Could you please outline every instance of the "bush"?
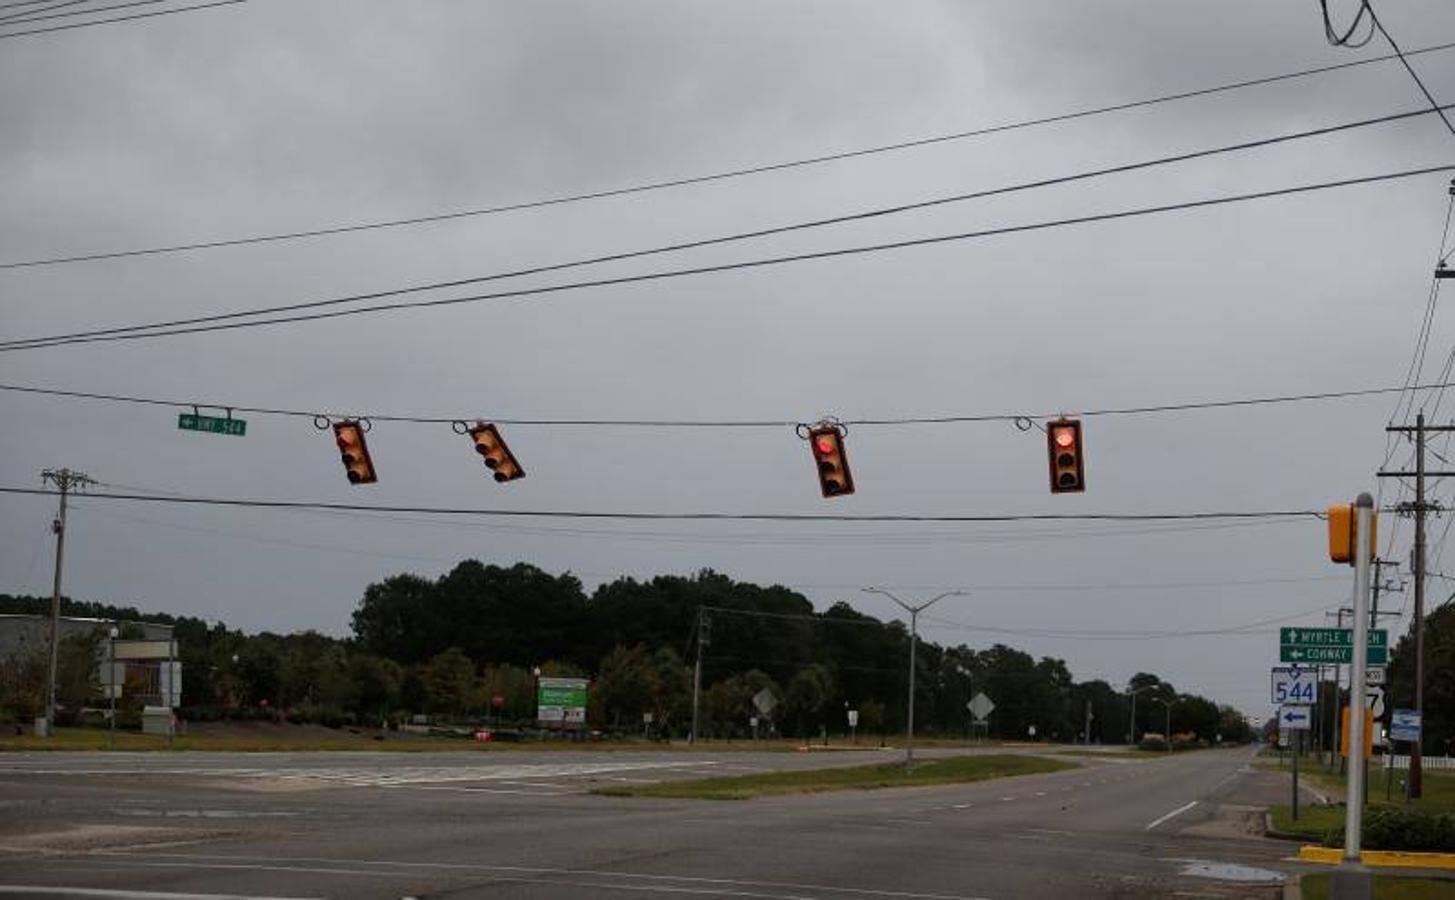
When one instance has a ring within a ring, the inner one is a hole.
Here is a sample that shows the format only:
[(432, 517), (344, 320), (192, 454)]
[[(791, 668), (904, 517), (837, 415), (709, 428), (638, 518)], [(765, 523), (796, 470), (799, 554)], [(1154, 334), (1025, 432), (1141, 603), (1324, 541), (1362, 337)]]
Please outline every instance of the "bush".
[[(1450, 814), (1432, 815), (1385, 806), (1379, 806), (1365, 810), (1363, 823), (1362, 844), (1366, 849), (1441, 852), (1455, 852), (1455, 817)], [(1324, 839), (1325, 846), (1343, 847), (1344, 828), (1331, 829)]]

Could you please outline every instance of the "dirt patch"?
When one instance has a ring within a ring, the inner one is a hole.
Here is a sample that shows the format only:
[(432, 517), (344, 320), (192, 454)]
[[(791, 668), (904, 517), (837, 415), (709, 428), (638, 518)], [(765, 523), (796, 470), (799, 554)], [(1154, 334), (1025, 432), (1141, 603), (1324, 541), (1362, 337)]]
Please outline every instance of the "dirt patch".
[(0, 837), (0, 852), (49, 855), (87, 853), (96, 851), (147, 848), (199, 842), (227, 836), (228, 832), (190, 828), (88, 824), (58, 830)]
[(1184, 829), (1183, 834), (1211, 837), (1260, 838), (1264, 836), (1265, 827), (1264, 818), (1264, 808), (1260, 806), (1232, 804), (1219, 804), (1215, 809), (1213, 817), (1206, 821)]

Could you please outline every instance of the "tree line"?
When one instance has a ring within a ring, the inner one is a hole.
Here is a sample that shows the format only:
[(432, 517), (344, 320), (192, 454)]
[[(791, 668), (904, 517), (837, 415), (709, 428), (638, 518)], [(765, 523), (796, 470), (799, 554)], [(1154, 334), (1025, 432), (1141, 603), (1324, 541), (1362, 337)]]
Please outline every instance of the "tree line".
[[(91, 602), (65, 601), (65, 614), (106, 619), (143, 619), (174, 625), (183, 664), (183, 718), (279, 717), (330, 724), (380, 725), (420, 713), (458, 722), (524, 724), (533, 719), (535, 680), (539, 675), (578, 675), (592, 679), (588, 719), (593, 727), (623, 732), (643, 731), (648, 713), (652, 734), (681, 735), (690, 727), (694, 662), (702, 657), (701, 729), (706, 736), (747, 737), (756, 711), (751, 699), (766, 690), (775, 703), (760, 728), (795, 737), (847, 731), (847, 710), (857, 710), (860, 734), (901, 732), (907, 713), (909, 634), (903, 622), (876, 619), (841, 601), (818, 613), (807, 598), (783, 586), (760, 586), (706, 570), (689, 577), (619, 578), (587, 593), (578, 579), (521, 563), (504, 567), (467, 559), (436, 580), (402, 573), (368, 586), (353, 614), (351, 637), (335, 638), (314, 632), (246, 634), (218, 623)], [(915, 727), (918, 732), (965, 736), (971, 729), (968, 700), (982, 692), (996, 705), (987, 725), (991, 737), (1084, 740), (1090, 712), (1090, 741), (1110, 743), (1166, 730), (1205, 741), (1248, 739), (1248, 725), (1236, 710), (1195, 694), (1182, 693), (1153, 674), (1139, 672), (1127, 685), (1075, 680), (1065, 662), (997, 643), (982, 650), (920, 639), (916, 659)], [(26, 720), (44, 693), (33, 658), (0, 662), (0, 716)], [(94, 702), (84, 674), (98, 651), (95, 639), (67, 641), (62, 702), (69, 711)], [(48, 598), (0, 596), (0, 612), (49, 613)], [(1134, 724), (1127, 691), (1140, 689)]]

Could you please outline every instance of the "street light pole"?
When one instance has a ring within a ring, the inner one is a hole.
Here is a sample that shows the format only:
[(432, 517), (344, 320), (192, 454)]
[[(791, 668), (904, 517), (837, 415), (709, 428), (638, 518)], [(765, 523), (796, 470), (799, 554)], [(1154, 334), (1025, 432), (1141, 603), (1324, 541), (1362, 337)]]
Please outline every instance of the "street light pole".
[(912, 765), (913, 754), (916, 649), (917, 641), (917, 617), (919, 613), (945, 597), (954, 596), (965, 596), (966, 592), (957, 590), (942, 593), (917, 605), (907, 603), (886, 590), (871, 587), (863, 589), (863, 592), (877, 594), (887, 597), (909, 613), (911, 617), (911, 631), (909, 669), (908, 706), (906, 739), (906, 767)]
[(1139, 693), (1157, 686), (1158, 685), (1144, 685), (1143, 687), (1137, 688), (1128, 692), (1131, 703), (1131, 719), (1129, 723), (1128, 734), (1128, 745), (1135, 745), (1138, 743), (1135, 737), (1136, 723), (1136, 698)]

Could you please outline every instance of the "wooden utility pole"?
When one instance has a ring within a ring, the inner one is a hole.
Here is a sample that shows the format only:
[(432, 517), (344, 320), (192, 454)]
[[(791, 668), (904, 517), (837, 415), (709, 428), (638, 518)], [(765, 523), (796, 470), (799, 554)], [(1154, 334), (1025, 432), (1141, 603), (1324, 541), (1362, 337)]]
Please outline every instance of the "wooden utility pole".
[[(1426, 561), (1425, 523), (1427, 512), (1438, 510), (1438, 506), (1427, 502), (1425, 484), (1426, 478), (1455, 476), (1455, 471), (1428, 472), (1425, 467), (1426, 436), (1430, 433), (1455, 432), (1455, 425), (1426, 426), (1424, 412), (1419, 412), (1414, 426), (1386, 426), (1386, 432), (1413, 434), (1415, 445), (1415, 471), (1380, 471), (1378, 477), (1413, 478), (1415, 482), (1415, 499), (1413, 503), (1403, 503), (1396, 508), (1399, 513), (1412, 516), (1415, 524), (1415, 536), (1412, 557), (1412, 573), (1414, 588), (1414, 622), (1416, 662), (1415, 666), (1414, 705), (1423, 723), (1424, 697), (1424, 607)], [(1413, 800), (1422, 797), (1422, 740), (1414, 742), (1411, 748), (1406, 796)]]
[(48, 469), (42, 472), (43, 483), (54, 483), (59, 490), (59, 508), (57, 518), (53, 520), (52, 529), (56, 536), (56, 551), (53, 584), (45, 724), (47, 737), (54, 731), (57, 686), (60, 604), (62, 581), (64, 544), (67, 516), (67, 501), (69, 492), (95, 483), (93, 479), (83, 473), (63, 468), (58, 470)]

